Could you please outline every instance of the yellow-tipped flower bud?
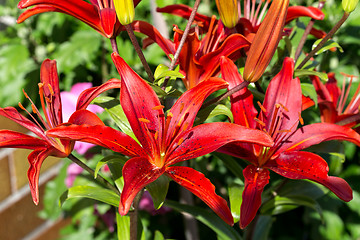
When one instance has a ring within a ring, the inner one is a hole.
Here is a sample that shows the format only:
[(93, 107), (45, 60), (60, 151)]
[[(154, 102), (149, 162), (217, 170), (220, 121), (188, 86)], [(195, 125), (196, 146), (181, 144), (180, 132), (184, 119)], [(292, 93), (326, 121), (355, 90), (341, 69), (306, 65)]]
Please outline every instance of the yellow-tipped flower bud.
[(116, 13), (119, 20), (122, 25), (127, 25), (133, 22), (134, 20), (135, 13), (133, 0), (113, 0)]
[(342, 7), (345, 12), (350, 13), (354, 11), (359, 1), (360, 0), (342, 0)]
[(238, 15), (237, 0), (216, 0), (216, 3), (218, 11), (220, 15), (220, 17), (224, 25), (228, 28), (234, 28), (238, 21)]
[(277, 48), (279, 42), (282, 37), (283, 30), (287, 13), (288, 6), (289, 4), (289, 0), (274, 0), (271, 5), (254, 38), (250, 47), (244, 69), (244, 80), (251, 82), (255, 82), (262, 76), (274, 54)]

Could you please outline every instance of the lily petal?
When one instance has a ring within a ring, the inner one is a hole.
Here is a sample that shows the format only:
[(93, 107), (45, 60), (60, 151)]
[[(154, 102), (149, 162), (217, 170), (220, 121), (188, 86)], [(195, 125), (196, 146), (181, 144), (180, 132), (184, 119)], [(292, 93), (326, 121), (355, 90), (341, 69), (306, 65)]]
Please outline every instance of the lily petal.
[(47, 142), (41, 139), (10, 130), (0, 130), (0, 147), (3, 148), (13, 148), (32, 149), (43, 148), (50, 145)]
[(29, 184), (33, 200), (33, 201), (37, 206), (39, 202), (39, 192), (38, 188), (39, 180), (40, 169), (43, 162), (49, 155), (51, 155), (53, 148), (38, 148), (32, 152), (28, 155), (28, 159), (30, 166), (27, 173), (29, 181)]
[(181, 133), (186, 131), (192, 127), (196, 116), (204, 100), (212, 93), (220, 89), (225, 88), (228, 84), (223, 80), (219, 78), (212, 78), (208, 80), (200, 83), (193, 88), (185, 92), (176, 102), (170, 110), (168, 116), (169, 120), (170, 111), (172, 115), (169, 126), (167, 131), (168, 135), (166, 139), (166, 145), (170, 145), (174, 138)]
[(200, 172), (188, 167), (183, 167), (175, 166), (173, 167), (168, 167), (166, 170), (166, 174), (176, 182), (190, 191), (197, 196), (203, 201), (221, 218), (228, 224), (232, 226), (234, 224), (232, 215), (230, 211), (226, 201), (215, 193), (215, 188), (213, 184)]
[(84, 125), (66, 124), (47, 131), (46, 135), (53, 137), (65, 139), (72, 140), (82, 141), (91, 143), (108, 148), (114, 151), (119, 152), (125, 155), (130, 156), (145, 156), (146, 154), (139, 144), (129, 136), (125, 134), (110, 127), (98, 125), (94, 126), (88, 125)]
[(0, 115), (1, 115), (13, 121), (26, 128), (30, 131), (34, 133), (42, 139), (45, 140), (49, 139), (48, 138), (44, 133), (43, 129), (31, 121), (20, 114), (15, 108), (11, 107), (8, 107), (4, 108), (0, 108)]
[[(157, 12), (167, 13), (182, 17), (186, 19), (189, 19), (192, 11), (192, 8), (186, 5), (182, 4), (175, 4), (173, 5), (169, 5), (162, 8), (157, 8)], [(206, 33), (208, 29), (212, 18), (202, 14), (196, 13), (194, 20), (196, 24), (203, 28)]]
[[(273, 125), (277, 115), (281, 112), (282, 113), (281, 118), (282, 118), (280, 130), (292, 130), (294, 131), (297, 126), (297, 122), (299, 121), (299, 115), (301, 111), (302, 100), (302, 96), (300, 84), (300, 80), (297, 78), (293, 79), (294, 65), (294, 60), (291, 58), (285, 58), (281, 71), (271, 80), (265, 95), (263, 106), (266, 112), (262, 112), (266, 117), (262, 119), (266, 125), (266, 130), (269, 132)], [(278, 110), (279, 104), (283, 109)]]
[[(231, 111), (233, 114), (234, 119), (234, 123), (251, 128), (255, 129), (256, 125), (255, 121), (253, 121), (257, 114), (257, 110), (255, 108), (253, 104), (253, 96), (251, 92), (246, 88), (244, 88), (239, 91), (231, 95), (230, 99), (231, 101)], [(244, 80), (238, 71), (237, 66), (228, 58), (222, 56), (220, 65), (221, 69), (221, 73), (224, 80), (229, 83), (228, 89), (230, 90), (245, 81)]]
[(290, 152), (286, 152), (281, 154), (275, 159), (267, 163), (267, 167), (268, 167), (275, 172), (285, 177), (292, 179), (307, 179), (312, 180), (321, 184), (328, 188), (333, 192), (340, 198), (345, 201), (349, 201), (353, 198), (352, 194), (352, 190), (348, 183), (344, 180), (340, 178), (336, 177), (332, 177), (327, 175), (329, 170), (327, 162), (319, 156), (315, 154), (308, 152), (303, 152), (294, 151)]
[(307, 125), (296, 130), (282, 145), (277, 151), (277, 153), (283, 152), (298, 151), (319, 143), (326, 141), (335, 140), (343, 140), (348, 141), (360, 146), (360, 135), (356, 132), (350, 128), (329, 123), (317, 123), (313, 124)]
[(115, 9), (109, 8), (104, 8), (99, 10), (100, 20), (100, 22), (106, 36), (106, 37), (111, 38), (114, 34), (114, 27), (116, 23), (117, 19)]
[(208, 123), (199, 125), (189, 130), (173, 141), (172, 149), (168, 150), (169, 159), (167, 160), (166, 165), (171, 165), (181, 161), (183, 161), (204, 155), (214, 151), (228, 143), (235, 142), (255, 143), (261, 145), (270, 146), (273, 144), (272, 139), (270, 136), (262, 131), (249, 128), (235, 124), (229, 123), (217, 122), (215, 123)]
[(286, 17), (286, 23), (284, 24), (287, 24), (293, 20), (298, 18), (301, 17), (309, 17), (313, 19), (319, 20), (323, 20), (324, 18), (324, 13), (318, 8), (310, 6), (309, 7), (299, 6), (290, 6), (288, 9), (288, 11)]
[(243, 200), (242, 201), (240, 215), (240, 228), (245, 228), (255, 217), (257, 212), (261, 205), (261, 195), (265, 186), (269, 183), (269, 171), (266, 169), (258, 168), (253, 165), (249, 165), (243, 170), (243, 174), (245, 179), (245, 187), (242, 196)]
[(85, 110), (78, 110), (73, 113), (70, 117), (68, 122), (73, 124), (80, 125), (85, 124), (92, 125), (96, 125), (105, 126), (105, 125), (97, 115), (90, 111), (83, 109)]
[[(133, 71), (117, 53), (113, 53), (112, 58), (121, 77), (122, 83), (120, 95), (120, 101), (124, 111), (134, 132), (135, 135), (143, 147), (152, 158), (155, 152), (159, 151), (158, 148), (162, 139), (164, 122), (164, 113), (161, 107), (161, 104), (156, 94), (149, 84)], [(159, 137), (155, 137), (156, 134)]]
[(106, 82), (100, 86), (96, 87), (94, 87), (84, 90), (79, 96), (77, 102), (76, 109), (78, 110), (82, 109), (86, 109), (91, 102), (99, 95), (104, 92), (108, 90), (121, 87), (121, 81), (117, 79), (111, 79)]
[[(95, 29), (101, 33), (104, 34), (101, 27), (99, 15), (96, 7), (85, 1), (78, 1), (80, 0), (75, 1), (59, 0), (55, 1), (49, 0), (23, 0), (18, 3), (18, 8), (22, 9), (37, 5), (36, 7), (42, 7), (41, 11), (37, 11), (30, 9), (27, 10), (19, 17), (18, 22), (19, 23), (23, 21), (27, 18), (37, 13), (44, 12), (44, 7), (51, 7), (51, 10), (58, 9), (57, 11), (60, 12), (65, 13), (69, 15), (79, 19)], [(26, 13), (28, 11), (32, 14)]]
[(50, 120), (50, 124), (52, 124), (52, 127), (59, 125), (63, 122), (62, 115), (62, 109), (60, 96), (59, 81), (56, 64), (55, 60), (46, 59), (42, 62), (40, 73), (40, 80), (43, 85), (40, 89), (42, 89), (44, 93), (45, 99), (50, 99), (51, 103), (48, 106), (46, 114), (47, 114)]
[(219, 48), (203, 56), (198, 60), (200, 65), (204, 67), (204, 72), (201, 76), (201, 82), (212, 76), (219, 70), (220, 62), (220, 57), (224, 56), (228, 57), (233, 60), (237, 60), (241, 56), (240, 49), (245, 48), (250, 46), (250, 42), (243, 35), (239, 34), (233, 34), (228, 37), (225, 40)]
[(138, 192), (147, 185), (154, 181), (164, 173), (164, 168), (159, 168), (154, 165), (150, 163), (148, 159), (143, 157), (136, 157), (127, 161), (124, 166), (122, 171), (124, 179), (124, 186), (123, 190), (121, 194), (121, 198), (119, 208), (119, 212), (122, 216), (127, 214), (134, 199)]

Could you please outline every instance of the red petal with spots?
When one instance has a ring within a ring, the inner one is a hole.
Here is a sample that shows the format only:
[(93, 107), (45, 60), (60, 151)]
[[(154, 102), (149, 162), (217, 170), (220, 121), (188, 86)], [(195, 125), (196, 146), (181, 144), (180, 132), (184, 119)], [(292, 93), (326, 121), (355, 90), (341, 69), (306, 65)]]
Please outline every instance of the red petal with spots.
[(308, 179), (319, 183), (330, 189), (333, 192), (340, 198), (345, 201), (349, 202), (353, 198), (352, 194), (352, 190), (346, 181), (340, 178), (336, 177), (332, 177), (327, 175), (329, 170), (328, 165), (324, 159), (317, 155), (309, 152), (299, 152), (295, 151), (295, 152), (282, 153), (275, 159), (267, 163), (267, 167), (268, 167), (275, 172), (285, 177), (292, 179)]
[(46, 140), (48, 139), (44, 133), (43, 129), (31, 121), (20, 114), (15, 108), (11, 107), (8, 107), (4, 108), (0, 108), (0, 115), (1, 115), (15, 122), (31, 131), (41, 138), (41, 139)]
[(112, 58), (121, 77), (122, 82), (120, 96), (120, 102), (127, 117), (134, 133), (144, 149), (153, 157), (158, 150), (159, 143), (161, 142), (164, 123), (164, 113), (162, 109), (157, 109), (161, 104), (156, 94), (148, 83), (132, 70), (126, 63), (117, 53), (113, 53)]
[(45, 114), (49, 114), (48, 115), (51, 121), (50, 126), (56, 126), (62, 123), (62, 109), (60, 96), (59, 81), (57, 72), (56, 61), (54, 60), (47, 59), (42, 62), (40, 73), (40, 80), (43, 85), (43, 89), (45, 98), (51, 100), (51, 104), (48, 104), (47, 110)]
[(258, 168), (253, 165), (249, 165), (243, 170), (243, 174), (245, 179), (245, 187), (242, 196), (242, 201), (240, 215), (240, 228), (245, 228), (255, 217), (257, 212), (261, 205), (261, 195), (265, 186), (269, 183), (269, 171), (266, 169)]
[(304, 149), (313, 145), (318, 144), (325, 141), (336, 140), (343, 140), (348, 141), (360, 146), (360, 135), (350, 128), (329, 123), (317, 123), (315, 124), (307, 125), (300, 128), (295, 131), (289, 138), (284, 141), (279, 149), (277, 149), (277, 153), (295, 151)]
[(308, 6), (310, 7), (298, 6), (292, 6), (288, 8), (288, 10), (286, 18), (286, 23), (284, 24), (288, 24), (291, 21), (300, 17), (309, 17), (318, 20), (322, 20), (324, 19), (324, 15), (322, 11), (319, 9), (314, 7)]
[(126, 215), (129, 210), (133, 200), (140, 190), (141, 190), (147, 185), (154, 181), (164, 173), (164, 169), (151, 164), (147, 158), (140, 157), (136, 157), (131, 159), (126, 162), (124, 166), (122, 171), (124, 179), (124, 186), (123, 190), (121, 194), (121, 198), (119, 208), (119, 213), (122, 215)]
[(171, 165), (181, 161), (183, 161), (205, 155), (216, 150), (220, 147), (228, 143), (234, 142), (255, 143), (261, 145), (271, 146), (273, 142), (270, 136), (262, 131), (249, 128), (235, 124), (229, 123), (215, 122), (217, 123), (208, 123), (199, 125), (189, 130), (174, 140), (171, 149), (168, 149), (167, 156), (168, 156), (166, 166)]
[(121, 81), (117, 79), (111, 79), (106, 82), (100, 86), (96, 87), (93, 87), (85, 90), (79, 95), (76, 108), (77, 110), (82, 109), (86, 109), (91, 102), (99, 95), (104, 92), (108, 90), (121, 87)]
[(125, 155), (130, 156), (142, 156), (147, 155), (137, 142), (127, 135), (121, 132), (106, 126), (96, 125), (97, 126), (85, 125), (72, 125), (67, 124), (47, 131), (47, 135), (53, 137), (70, 140), (75, 140), (87, 142), (91, 143), (108, 148), (114, 151), (119, 152)]
[[(256, 128), (256, 123), (254, 120), (257, 114), (257, 110), (255, 108), (253, 104), (253, 96), (251, 92), (247, 88), (243, 88), (243, 89), (235, 93), (230, 97), (231, 103), (231, 110), (233, 114), (234, 119), (234, 123), (251, 128)], [(225, 57), (221, 57), (221, 71), (222, 77), (225, 81), (229, 83), (228, 89), (230, 90), (245, 81), (244, 80), (238, 71), (238, 69), (234, 63), (229, 59)]]
[[(85, 1), (81, 1), (77, 0), (76, 1), (60, 0), (52, 1), (54, 0), (23, 0), (19, 2), (18, 7), (19, 9), (27, 8), (33, 6), (37, 7), (37, 10), (33, 10), (32, 8), (27, 10), (19, 17), (18, 21), (19, 23), (27, 19), (27, 18), (36, 14), (45, 12), (44, 8), (48, 7), (53, 12), (55, 7), (57, 12), (62, 12), (72, 16), (86, 23), (97, 31), (102, 32), (102, 28), (100, 24), (100, 20), (98, 12), (95, 6), (92, 5)], [(39, 10), (38, 6), (40, 8), (40, 12)]]
[(28, 155), (28, 159), (30, 166), (27, 173), (29, 181), (29, 184), (33, 200), (33, 201), (37, 206), (39, 202), (39, 192), (38, 188), (39, 180), (40, 169), (43, 162), (52, 152), (55, 149), (49, 148), (38, 148), (32, 152)]
[(212, 78), (208, 80), (203, 82), (202, 82), (193, 88), (185, 92), (176, 102), (170, 110), (168, 116), (170, 113), (174, 116), (171, 119), (167, 132), (166, 143), (169, 146), (174, 139), (181, 133), (186, 131), (192, 127), (193, 123), (198, 112), (204, 100), (212, 93), (220, 89), (225, 88), (228, 84), (220, 78)]
[(209, 206), (218, 216), (224, 220), (227, 224), (232, 225), (234, 224), (232, 215), (230, 211), (226, 201), (215, 193), (215, 188), (213, 184), (201, 173), (191, 168), (187, 167), (170, 167), (166, 169), (166, 174), (176, 182), (190, 191), (197, 196)]
[[(193, 9), (188, 6), (183, 4), (175, 4), (173, 5), (169, 5), (165, 7), (161, 8), (157, 8), (157, 12), (169, 13), (178, 16), (182, 17), (188, 20), (191, 14), (192, 10)], [(196, 13), (194, 20), (197, 25), (202, 28), (206, 31), (208, 30), (211, 19), (212, 18), (202, 14)]]
[(43, 148), (51, 145), (48, 142), (38, 138), (30, 136), (24, 134), (9, 130), (0, 130), (0, 147), (3, 148), (17, 148), (30, 149)]
[[(266, 116), (261, 119), (266, 125), (266, 130), (269, 131), (274, 124), (279, 115), (282, 119), (280, 123), (281, 125), (279, 130), (290, 130), (294, 131), (297, 125), (301, 111), (302, 101), (302, 94), (300, 84), (300, 80), (297, 78), (293, 79), (294, 67), (294, 60), (291, 58), (285, 58), (281, 71), (271, 80), (265, 95), (265, 97), (263, 105), (266, 111), (261, 113)], [(276, 108), (277, 104), (283, 105), (286, 109), (280, 106), (280, 111), (277, 112)]]

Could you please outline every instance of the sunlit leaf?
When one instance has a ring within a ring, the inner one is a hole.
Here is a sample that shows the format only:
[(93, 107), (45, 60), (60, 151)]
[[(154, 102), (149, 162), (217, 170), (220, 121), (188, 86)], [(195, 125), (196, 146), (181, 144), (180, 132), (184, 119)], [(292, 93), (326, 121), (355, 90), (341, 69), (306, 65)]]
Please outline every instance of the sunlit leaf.
[(64, 192), (60, 198), (60, 204), (62, 205), (67, 199), (78, 198), (88, 198), (100, 201), (113, 206), (118, 207), (120, 199), (120, 196), (113, 192), (113, 191), (99, 187), (89, 186), (76, 186), (71, 188)]
[(230, 206), (231, 212), (235, 223), (239, 221), (240, 219), (240, 209), (242, 201), (242, 193), (244, 189), (244, 185), (243, 184), (233, 183), (228, 187)]
[(117, 211), (116, 214), (117, 232), (118, 239), (125, 240), (130, 240), (130, 217), (128, 216), (121, 216)]
[(302, 93), (304, 96), (308, 97), (312, 100), (314, 101), (316, 108), (318, 104), (318, 97), (315, 89), (313, 84), (305, 83), (301, 83), (301, 87)]
[[(329, 50), (338, 49), (341, 53), (344, 52), (342, 48), (338, 43), (331, 39), (329, 39), (320, 50), (317, 51), (315, 55), (318, 55)], [(316, 48), (318, 44), (323, 40), (321, 39), (319, 39), (313, 44), (312, 49), (312, 50)]]
[(328, 79), (328, 77), (326, 73), (314, 71), (309, 70), (305, 69), (296, 69), (294, 73), (294, 76), (297, 77), (301, 77), (306, 76), (313, 75), (317, 76), (324, 81), (327, 81)]

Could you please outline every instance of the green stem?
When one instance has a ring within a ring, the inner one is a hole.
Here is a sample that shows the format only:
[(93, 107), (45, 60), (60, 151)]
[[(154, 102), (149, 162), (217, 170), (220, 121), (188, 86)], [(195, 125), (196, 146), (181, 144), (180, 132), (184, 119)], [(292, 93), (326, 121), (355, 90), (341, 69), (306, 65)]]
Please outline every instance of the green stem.
[(347, 19), (349, 17), (349, 13), (345, 12), (344, 13), (342, 17), (339, 21), (322, 40), (305, 58), (299, 65), (297, 68), (297, 69), (301, 69), (307, 62), (309, 60), (322, 48), (325, 44), (336, 32), (342, 25)]
[(144, 67), (147, 74), (150, 82), (154, 82), (154, 76), (147, 62), (139, 44), (137, 40), (132, 27), (131, 24), (129, 24), (124, 26), (134, 47), (136, 51), (139, 58), (140, 58), (141, 62)]
[(250, 82), (246, 81), (243, 82), (235, 87), (229, 90), (225, 93), (209, 101), (205, 102), (201, 108), (202, 109), (203, 109), (211, 105), (219, 102), (244, 88), (248, 86)]
[(134, 211), (129, 212), (130, 220), (130, 238), (131, 240), (135, 240), (139, 239), (137, 237), (138, 215), (138, 206), (141, 198), (143, 194), (144, 190), (141, 190), (136, 196), (134, 200), (133, 201), (133, 205)]
[(80, 160), (75, 156), (72, 154), (71, 153), (68, 157), (70, 160), (85, 170), (99, 182), (103, 184), (108, 187), (108, 188), (112, 190), (119, 195), (121, 195), (120, 194), (119, 190), (110, 183), (100, 175), (98, 174), (96, 178), (95, 177), (95, 173), (93, 169), (92, 169)]
[[(315, 22), (315, 19), (311, 19), (307, 26), (301, 39), (296, 50), (295, 55), (295, 61), (297, 60), (301, 53), (301, 51), (306, 41), (307, 37), (312, 29)], [(321, 10), (324, 6), (325, 2), (322, 0), (319, 2), (318, 9), (320, 9)]]

